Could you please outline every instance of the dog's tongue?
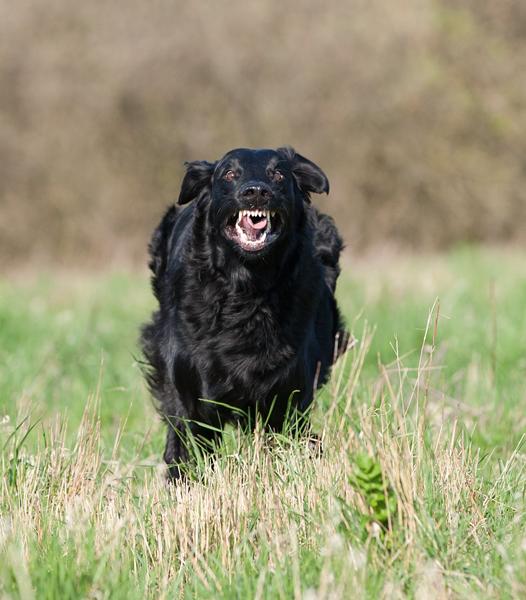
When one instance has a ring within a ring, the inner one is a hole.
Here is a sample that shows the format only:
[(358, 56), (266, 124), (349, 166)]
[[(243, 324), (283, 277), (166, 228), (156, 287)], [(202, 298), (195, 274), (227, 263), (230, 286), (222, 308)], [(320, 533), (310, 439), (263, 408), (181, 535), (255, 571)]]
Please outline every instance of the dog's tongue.
[(253, 230), (259, 230), (264, 229), (267, 225), (267, 220), (265, 217), (261, 217), (259, 221), (254, 222), (250, 216), (243, 216), (240, 221), (240, 225), (246, 232), (250, 232)]

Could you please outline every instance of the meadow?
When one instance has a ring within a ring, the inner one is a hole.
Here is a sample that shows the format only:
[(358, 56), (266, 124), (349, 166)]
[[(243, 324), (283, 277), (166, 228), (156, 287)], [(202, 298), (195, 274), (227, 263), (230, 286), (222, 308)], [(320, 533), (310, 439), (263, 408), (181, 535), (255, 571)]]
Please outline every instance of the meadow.
[(108, 598), (306, 598), (525, 598), (526, 590), (526, 261), (519, 251), (460, 248), (445, 254), (415, 257), (391, 256), (346, 261), (337, 294), (355, 340), (318, 396), (311, 417), (323, 441), (323, 454), (318, 457), (304, 440), (228, 428), (214, 461), (196, 451), (195, 465), (186, 484), (166, 486), (161, 458), (165, 433), (144, 386), (137, 343), (138, 329), (154, 307), (146, 272), (57, 272), (0, 277), (0, 597), (29, 599)]

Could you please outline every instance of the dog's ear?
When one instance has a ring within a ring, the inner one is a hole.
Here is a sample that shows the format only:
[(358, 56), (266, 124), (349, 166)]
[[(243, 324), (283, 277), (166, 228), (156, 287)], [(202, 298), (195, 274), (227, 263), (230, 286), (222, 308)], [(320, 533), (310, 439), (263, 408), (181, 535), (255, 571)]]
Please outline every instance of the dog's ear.
[(205, 161), (194, 161), (185, 163), (186, 171), (182, 184), (178, 200), (178, 204), (185, 204), (197, 198), (203, 189), (209, 185), (215, 168), (216, 163), (212, 163)]
[(329, 193), (329, 182), (327, 177), (320, 167), (311, 161), (299, 154), (291, 147), (278, 148), (277, 152), (289, 161), (292, 173), (298, 186), (305, 194), (308, 201), (310, 192), (317, 193)]

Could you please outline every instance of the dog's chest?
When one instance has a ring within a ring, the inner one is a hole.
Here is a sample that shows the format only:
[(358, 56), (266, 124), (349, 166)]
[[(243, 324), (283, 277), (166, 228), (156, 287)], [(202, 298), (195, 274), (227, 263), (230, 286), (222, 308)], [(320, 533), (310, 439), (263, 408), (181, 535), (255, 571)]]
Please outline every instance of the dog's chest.
[(209, 334), (202, 345), (203, 356), (207, 356), (205, 364), (214, 366), (211, 370), (205, 369), (201, 370), (207, 389), (215, 396), (231, 400), (239, 395), (247, 401), (260, 400), (281, 381), (287, 378), (290, 371), (296, 371), (297, 347), (287, 338), (286, 327), (280, 327), (275, 311), (272, 307), (264, 303), (253, 305), (249, 311), (246, 305), (240, 306), (235, 303), (222, 305), (218, 310), (218, 316), (214, 327), (209, 327)]
[(290, 316), (284, 308), (282, 299), (276, 295), (257, 295), (237, 290), (202, 289), (201, 300), (189, 307), (187, 324), (191, 332), (191, 336), (203, 352), (213, 354), (219, 359), (238, 359), (245, 362), (248, 357), (258, 357), (261, 361), (274, 366), (280, 361), (292, 356), (293, 352), (287, 332), (290, 325)]
[(240, 311), (234, 306), (231, 311), (229, 306), (222, 310), (222, 317), (220, 320), (226, 330), (230, 331), (233, 338), (236, 338), (238, 343), (241, 343), (248, 348), (252, 348), (259, 352), (267, 350), (275, 345), (283, 343), (276, 313), (270, 306), (263, 304), (252, 306), (250, 310)]
[(264, 300), (251, 298), (244, 299), (237, 298), (219, 302), (216, 306), (214, 323), (209, 331), (212, 337), (218, 337), (223, 341), (230, 340), (235, 348), (243, 348), (247, 351), (263, 352), (275, 346), (283, 343), (282, 334), (279, 325), (279, 309), (276, 305)]

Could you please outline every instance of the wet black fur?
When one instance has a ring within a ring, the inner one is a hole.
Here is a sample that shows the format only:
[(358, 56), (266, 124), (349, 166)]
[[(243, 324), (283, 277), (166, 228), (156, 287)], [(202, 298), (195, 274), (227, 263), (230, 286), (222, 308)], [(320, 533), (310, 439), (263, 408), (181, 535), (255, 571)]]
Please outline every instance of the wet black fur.
[[(332, 219), (316, 210), (310, 203), (310, 193), (328, 192), (329, 182), (321, 169), (288, 147), (276, 150), (234, 150), (214, 164), (203, 161), (188, 163), (178, 202), (189, 205), (169, 208), (154, 233), (150, 245), (152, 284), (159, 308), (142, 330), (141, 345), (148, 365), (147, 376), (149, 385), (168, 427), (164, 458), (174, 479), (181, 475), (180, 466), (188, 460), (188, 432), (203, 440), (216, 441), (225, 422), (236, 420), (245, 424), (259, 413), (269, 428), (281, 429), (290, 403), (296, 415), (303, 413), (312, 402), (314, 390), (326, 381), (334, 357), (345, 344), (346, 336), (334, 297), (342, 242)], [(254, 255), (243, 251), (222, 234), (222, 225), (226, 217), (240, 208), (257, 208), (281, 209), (286, 225), (281, 236), (267, 248)], [(270, 196), (243, 199), (239, 191), (254, 181), (268, 187)], [(236, 169), (237, 179), (230, 183), (224, 179), (225, 169)], [(285, 176), (282, 182), (271, 180), (275, 167)]]

